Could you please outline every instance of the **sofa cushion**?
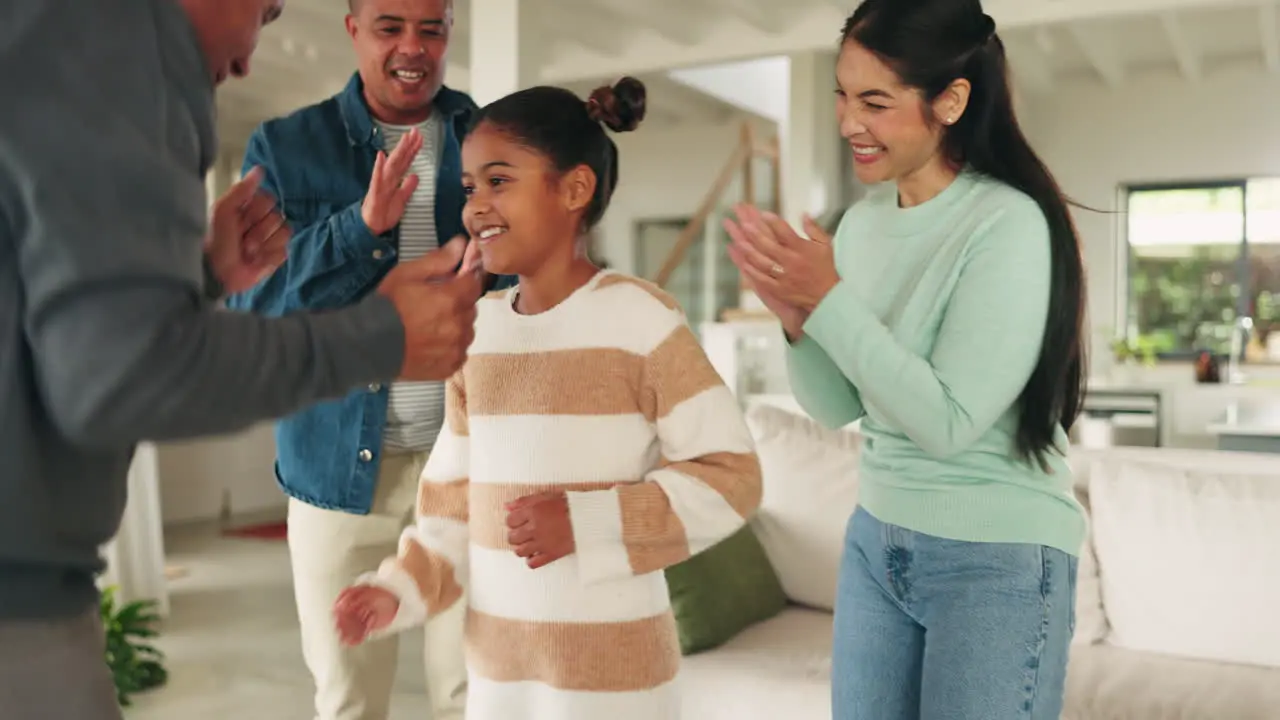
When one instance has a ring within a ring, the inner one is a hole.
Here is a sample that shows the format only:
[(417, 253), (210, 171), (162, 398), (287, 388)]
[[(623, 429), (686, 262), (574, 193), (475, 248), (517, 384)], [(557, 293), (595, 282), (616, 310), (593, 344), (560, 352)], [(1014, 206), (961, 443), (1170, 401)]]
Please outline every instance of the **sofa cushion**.
[(1265, 560), (1272, 548), (1280, 547), (1280, 456), (1251, 455), (1220, 452), (1121, 453), (1093, 462), (1089, 475), (1095, 549), (1101, 574), (1103, 599), (1111, 629), (1108, 642), (1114, 646), (1200, 659), (1280, 667), (1280, 613), (1275, 613), (1275, 598), (1280, 597), (1280, 564)]
[(1103, 603), (1102, 584), (1098, 562), (1090, 534), (1082, 547), (1077, 568), (1075, 619), (1075, 626), (1072, 643), (1088, 645), (1105, 641), (1110, 629)]
[(685, 561), (665, 570), (682, 652), (687, 655), (719, 646), (749, 626), (775, 616), (785, 608), (787, 600), (779, 581), (751, 526), (747, 524), (735, 534)]
[(1127, 650), (1103, 644), (1091, 646), (1074, 646), (1071, 652), (1062, 720), (1274, 720), (1280, 713), (1280, 671), (1262, 667), (1201, 661)]
[(678, 681), (681, 689), (683, 717), (698, 720), (815, 720), (831, 718), (830, 685), (832, 637), (832, 615), (826, 612), (792, 607), (766, 622), (751, 627), (715, 651), (683, 659)]
[[(1087, 645), (1102, 642), (1110, 632), (1102, 599), (1101, 578), (1093, 542), (1092, 520), (1085, 541), (1082, 546), (1078, 564), (1075, 616), (1075, 631), (1071, 643)], [(1075, 482), (1075, 495), (1091, 518), (1091, 500), (1088, 489), (1088, 472), (1092, 461), (1098, 454), (1073, 448), (1069, 458)]]
[(756, 405), (747, 410), (747, 421), (755, 439), (764, 479), (762, 506), (752, 522), (789, 599), (801, 605), (828, 610), (833, 610), (845, 527), (856, 506), (860, 435), (850, 430), (828, 430), (810, 418), (767, 405)]

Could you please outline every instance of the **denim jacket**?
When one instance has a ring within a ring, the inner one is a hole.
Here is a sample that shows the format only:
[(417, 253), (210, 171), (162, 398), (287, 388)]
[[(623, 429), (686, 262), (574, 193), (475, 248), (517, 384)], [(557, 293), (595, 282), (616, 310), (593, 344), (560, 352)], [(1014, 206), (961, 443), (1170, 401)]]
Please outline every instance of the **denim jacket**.
[[(250, 137), (244, 160), (244, 171), (259, 165), (264, 171), (263, 188), (277, 197), (293, 232), (287, 261), (276, 273), (249, 291), (227, 298), (228, 308), (278, 317), (301, 310), (323, 310), (348, 306), (370, 293), (397, 261), (399, 227), (377, 237), (364, 224), (360, 210), (378, 150), (383, 149), (382, 139), (365, 103), (360, 76), (354, 73), (344, 90), (330, 99), (260, 125)], [(278, 481), (286, 494), (317, 507), (367, 515), (371, 507), (382, 449), (382, 436), (387, 414), (388, 390), (384, 384), (374, 384), (336, 400), (324, 402), (280, 420), (276, 427), (277, 459), (275, 468)], [(462, 212), (465, 201), (461, 180), (460, 142), (477, 107), (464, 93), (441, 87), (433, 104), (446, 120), (436, 186), (435, 211), (438, 237), (443, 241), (463, 233)], [(508, 287), (514, 278), (499, 277), (491, 287)]]

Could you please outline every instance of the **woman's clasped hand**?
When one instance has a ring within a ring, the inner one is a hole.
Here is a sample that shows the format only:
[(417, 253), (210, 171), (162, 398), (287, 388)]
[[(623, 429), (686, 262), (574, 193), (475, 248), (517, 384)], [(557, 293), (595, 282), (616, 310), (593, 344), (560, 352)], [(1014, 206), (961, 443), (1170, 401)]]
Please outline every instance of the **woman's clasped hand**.
[(751, 205), (741, 204), (735, 207), (736, 220), (728, 217), (723, 223), (733, 242), (728, 249), (732, 261), (749, 280), (753, 290), (766, 306), (779, 317), (787, 334), (793, 341), (800, 336), (805, 321), (813, 310), (840, 280), (835, 265), (831, 236), (807, 215), (802, 218), (806, 237), (799, 234), (776, 214), (761, 211)]

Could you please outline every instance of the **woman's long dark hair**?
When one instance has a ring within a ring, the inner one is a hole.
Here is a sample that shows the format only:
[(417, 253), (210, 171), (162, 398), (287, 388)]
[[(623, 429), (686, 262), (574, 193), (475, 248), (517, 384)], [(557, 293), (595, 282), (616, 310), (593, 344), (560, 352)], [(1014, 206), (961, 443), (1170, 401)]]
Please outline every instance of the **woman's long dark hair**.
[(955, 124), (944, 129), (943, 150), (950, 161), (1016, 188), (1034, 199), (1045, 215), (1050, 233), (1052, 267), (1048, 315), (1038, 361), (1018, 400), (1019, 422), (1015, 440), (1017, 455), (1046, 467), (1045, 454), (1051, 450), (1066, 451), (1055, 444), (1056, 428), (1070, 429), (1080, 410), (1084, 392), (1085, 355), (1082, 341), (1085, 309), (1085, 277), (1078, 236), (1063, 193), (1022, 132), (1015, 116), (1005, 51), (992, 19), (984, 13), (980, 0), (865, 0), (845, 23), (841, 42), (854, 42), (872, 52), (894, 70), (905, 85), (920, 90), (928, 108), (956, 79), (966, 79), (971, 86), (967, 108)]

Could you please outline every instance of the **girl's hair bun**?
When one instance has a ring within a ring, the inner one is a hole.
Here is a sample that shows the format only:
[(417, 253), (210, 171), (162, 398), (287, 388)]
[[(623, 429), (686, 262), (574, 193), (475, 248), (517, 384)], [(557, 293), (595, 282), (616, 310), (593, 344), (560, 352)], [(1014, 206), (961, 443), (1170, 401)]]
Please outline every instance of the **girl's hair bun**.
[(646, 109), (646, 89), (641, 80), (628, 76), (622, 78), (612, 85), (601, 86), (593, 91), (586, 102), (588, 114), (594, 120), (603, 124), (614, 132), (626, 132), (635, 130), (644, 117)]

